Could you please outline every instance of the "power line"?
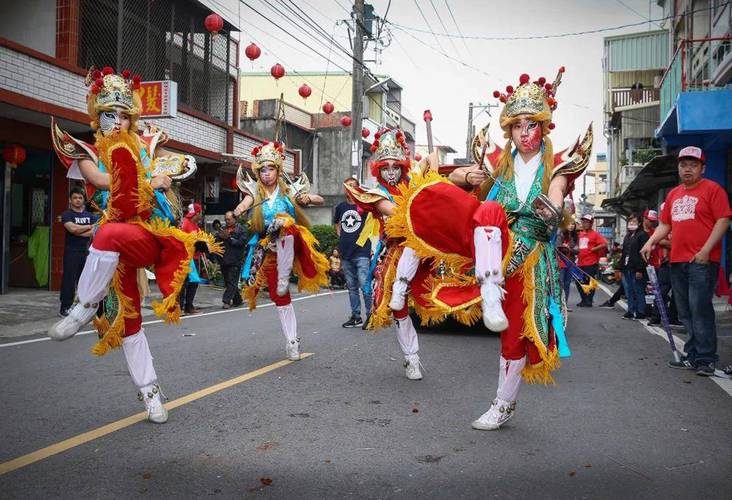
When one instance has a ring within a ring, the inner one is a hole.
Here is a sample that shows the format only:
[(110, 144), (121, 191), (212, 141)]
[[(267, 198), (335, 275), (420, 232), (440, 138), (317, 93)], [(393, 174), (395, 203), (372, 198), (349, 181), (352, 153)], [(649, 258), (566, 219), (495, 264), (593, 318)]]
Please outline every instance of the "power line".
[[(456, 35), (448, 33), (437, 33), (423, 29), (405, 26), (396, 23), (388, 22), (393, 26), (400, 29), (420, 33), (436, 35), (436, 37), (461, 38), (468, 40), (507, 41), (547, 39), (563, 38), (590, 34), (594, 34), (643, 25), (649, 22), (658, 23), (674, 18), (676, 16), (670, 15), (665, 17), (638, 22), (589, 30), (551, 34), (537, 35), (515, 36), (492, 36), (470, 35)], [(716, 8), (721, 8), (732, 3), (732, 1), (727, 1), (716, 6), (698, 9), (688, 12), (689, 15), (699, 12), (709, 11)]]
[(351, 12), (350, 10), (344, 7), (343, 6), (338, 0), (334, 0), (336, 4), (338, 4), (350, 17)]
[(624, 7), (628, 10), (634, 13), (643, 19), (647, 22), (651, 23), (650, 17), (643, 14), (642, 14), (621, 0), (616, 0), (617, 3)]
[[(440, 15), (435, 5), (433, 0), (429, 0), (430, 4), (431, 4), (432, 8), (436, 15), (440, 24), (445, 32), (448, 32), (447, 28)], [(453, 39), (449, 37), (449, 40), (452, 46), (456, 53), (458, 53), (458, 50)]]
[(459, 35), (460, 35), (464, 45), (467, 51), (469, 56), (471, 55), (471, 52), (462, 33), (458, 23), (457, 22), (454, 15), (452, 10), (448, 2), (448, 0), (444, 0), (446, 6), (454, 24), (455, 24), (457, 30)]
[[(440, 42), (427, 19), (418, 2), (418, 0), (414, 0), (415, 5), (428, 28), (430, 30), (428, 31), (423, 31), (426, 33), (432, 33), (432, 34), (441, 50), (444, 52), (444, 50)], [(395, 23), (390, 23), (393, 24)]]

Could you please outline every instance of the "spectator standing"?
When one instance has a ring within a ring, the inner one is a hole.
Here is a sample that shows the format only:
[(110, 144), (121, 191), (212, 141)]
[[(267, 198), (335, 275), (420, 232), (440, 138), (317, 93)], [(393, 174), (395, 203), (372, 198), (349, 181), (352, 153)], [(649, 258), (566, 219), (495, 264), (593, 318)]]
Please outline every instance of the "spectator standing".
[(228, 309), (232, 306), (237, 307), (242, 304), (242, 300), (239, 288), (239, 282), (245, 249), (247, 242), (247, 233), (242, 225), (237, 222), (232, 211), (228, 211), (225, 215), (225, 226), (219, 234), (219, 236), (224, 245), (221, 268), (225, 284), (225, 289), (222, 300), (223, 304), (223, 309)]
[(69, 194), (69, 208), (61, 214), (61, 219), (65, 232), (62, 283), (60, 293), (60, 315), (65, 317), (73, 303), (78, 282), (88, 254), (88, 249), (93, 231), (93, 226), (97, 218), (85, 208), (86, 198), (84, 190), (80, 187), (73, 187)]
[[(563, 230), (557, 240), (558, 246), (558, 251), (571, 261), (575, 262), (576, 257), (578, 250), (576, 222), (572, 221), (569, 225), (567, 229)], [(558, 259), (560, 271), (560, 281), (565, 297), (565, 301), (568, 305), (572, 279), (572, 271), (562, 258)], [(569, 306), (566, 310), (570, 311)]]
[(342, 268), (342, 263), (338, 249), (334, 248), (329, 259), (329, 286), (332, 288), (337, 287), (342, 288), (345, 281), (345, 277)]
[[(196, 314), (199, 312), (194, 306), (194, 301), (199, 282), (198, 271), (197, 273), (196, 262), (200, 257), (200, 251), (194, 254), (192, 264), (192, 272), (187, 276), (179, 296), (181, 310), (186, 314)], [(181, 224), (181, 229), (188, 233), (194, 233), (200, 229), (200, 223), (202, 219), (202, 208), (200, 204), (191, 202)]]
[(648, 231), (653, 229), (647, 218), (643, 218), (642, 227), (636, 215), (628, 220), (629, 241), (624, 272), (626, 296), (628, 300), (628, 310), (623, 317), (627, 319), (634, 319), (638, 320), (645, 319), (646, 313), (645, 291), (647, 283), (646, 262), (639, 252), (650, 237)]
[(672, 232), (673, 238), (670, 254), (672, 287), (680, 319), (687, 329), (687, 340), (684, 348), (686, 355), (679, 361), (669, 361), (669, 367), (696, 371), (697, 375), (712, 376), (718, 359), (715, 315), (712, 300), (718, 278), (722, 238), (728, 229), (732, 213), (727, 195), (723, 188), (716, 183), (702, 177), (705, 169), (703, 151), (697, 147), (690, 146), (682, 149), (678, 156), (678, 170), (681, 183), (668, 194), (660, 218), (661, 224), (641, 251), (645, 259), (650, 259), (654, 246)]
[[(354, 204), (350, 194), (344, 186), (345, 200), (335, 207), (333, 222), (339, 238), (338, 248), (349, 294), (351, 313), (350, 318), (341, 326), (345, 328), (361, 327), (368, 323), (372, 298), (368, 282), (368, 278), (371, 250), (371, 242), (367, 241), (363, 246), (356, 244), (363, 229), (365, 219)], [(360, 290), (363, 294), (366, 323), (361, 316), (361, 295)], [(353, 178), (347, 178), (344, 183), (356, 188), (358, 181)]]
[[(585, 284), (589, 283), (589, 277), (597, 278), (599, 258), (607, 251), (607, 242), (604, 237), (592, 229), (594, 218), (591, 214), (584, 214), (581, 218), (582, 229), (578, 236), (578, 267), (584, 271), (583, 281)], [(593, 307), (594, 290), (592, 290), (586, 295), (579, 283), (577, 283), (577, 288), (580, 294), (581, 300), (576, 307)]]

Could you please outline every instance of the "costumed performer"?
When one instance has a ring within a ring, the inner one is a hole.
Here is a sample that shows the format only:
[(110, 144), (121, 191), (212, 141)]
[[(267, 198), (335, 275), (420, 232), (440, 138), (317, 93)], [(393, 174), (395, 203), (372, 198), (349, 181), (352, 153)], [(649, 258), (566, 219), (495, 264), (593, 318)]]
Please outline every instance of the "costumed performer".
[(344, 183), (359, 209), (369, 213), (359, 243), (374, 234), (378, 234), (380, 240), (374, 252), (374, 259), (378, 259), (372, 284), (373, 292), (372, 312), (366, 327), (372, 330), (388, 326), (392, 316), (396, 322), (397, 339), (404, 356), (405, 376), (411, 380), (419, 380), (423, 378), (420, 366), (418, 335), (409, 313), (409, 302), (406, 298), (411, 294), (413, 307), (420, 311), (425, 323), (439, 321), (446, 316), (441, 310), (434, 316), (425, 309), (429, 306), (422, 299), (422, 295), (429, 291), (428, 283), (432, 277), (431, 260), (422, 261), (409, 246), (404, 245), (404, 238), (395, 238), (384, 232), (385, 222), (395, 210), (396, 197), (415, 179), (421, 177), (430, 168), (425, 160), (419, 164), (411, 162), (403, 131), (384, 129), (375, 134), (371, 150), (373, 154), (370, 166), (372, 175), (376, 178), (378, 184), (375, 188), (369, 189)]
[(293, 182), (286, 182), (289, 177), (284, 169), (285, 147), (281, 142), (268, 142), (252, 149), (254, 179), (250, 178), (241, 165), (237, 173), (237, 183), (244, 197), (234, 211), (234, 216), (240, 216), (249, 210), (249, 225), (253, 234), (248, 244), (248, 251), (242, 275), (246, 283), (242, 291), (242, 298), (248, 301), (250, 311), (256, 307), (256, 299), (260, 288), (267, 287), (271, 300), (275, 303), (286, 343), (286, 355), (291, 360), (299, 360), (300, 339), (297, 333), (297, 322), (289, 291), (290, 275), (294, 274), (298, 279), (298, 290), (316, 293), (328, 285), (328, 260), (316, 247), (318, 242), (309, 229), (310, 223), (301, 207), (323, 204), (323, 197), (309, 192), (310, 184), (304, 172)]
[(154, 312), (168, 322), (178, 322), (180, 315), (178, 293), (190, 269), (190, 262), (195, 250), (220, 252), (220, 248), (206, 232), (185, 233), (173, 226), (175, 219), (172, 206), (164, 191), (170, 193), (172, 179), (183, 179), (195, 172), (195, 160), (191, 157), (167, 152), (159, 145), (167, 139), (162, 132), (150, 128), (140, 135), (136, 131), (141, 109), (140, 77), (126, 70), (118, 75), (109, 66), (100, 71), (92, 69), (86, 79), (88, 112), (95, 135), (94, 146), (79, 141), (52, 124), (52, 139), (59, 158), (69, 168), (68, 177), (80, 178), (98, 190), (93, 197), (102, 212), (78, 286), (78, 302), (66, 317), (48, 331), (51, 339), (62, 340), (72, 337), (93, 318), (100, 302), (107, 296), (104, 315), (94, 321), (100, 338), (91, 351), (101, 356), (113, 348), (122, 347), (133, 382), (138, 389), (138, 398), (145, 404), (150, 422), (165, 423), (167, 416), (148, 343), (143, 329), (138, 284), (138, 270), (152, 265), (163, 300), (152, 304)]
[[(450, 180), (458, 185), (477, 186), (477, 198), (439, 176), (428, 176), (420, 185), (414, 186), (397, 202), (396, 214), (387, 222), (387, 233), (404, 238), (421, 258), (441, 257), (455, 269), (474, 266), (473, 275), (452, 275), (434, 284), (430, 297), (436, 306), (451, 310), (480, 302), (486, 327), (501, 332), (501, 351), (498, 390), (489, 410), (471, 424), (478, 430), (495, 430), (513, 417), (522, 375), (526, 382), (553, 383), (551, 372), (559, 366), (558, 338), (563, 340), (566, 317), (554, 246), (551, 241), (562, 218), (563, 199), (573, 188), (574, 179), (586, 169), (591, 151), (592, 137), (591, 126), (582, 141), (555, 155), (548, 134), (553, 128), (552, 113), (556, 106), (555, 94), (564, 71), (562, 67), (552, 84), (541, 78), (533, 82), (524, 73), (517, 88), (507, 87), (506, 93), (494, 92), (505, 105), (500, 116), (500, 124), (507, 142), (503, 149), (492, 143), (485, 128), (474, 142), (477, 165), (459, 168), (451, 173)], [(561, 341), (560, 349), (567, 349), (566, 343)]]

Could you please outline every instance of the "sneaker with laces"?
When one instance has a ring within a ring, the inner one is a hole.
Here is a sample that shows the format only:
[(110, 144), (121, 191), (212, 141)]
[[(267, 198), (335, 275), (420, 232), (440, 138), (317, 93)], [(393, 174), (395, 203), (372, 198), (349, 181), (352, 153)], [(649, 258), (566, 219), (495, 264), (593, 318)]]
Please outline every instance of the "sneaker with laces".
[(627, 312), (621, 317), (624, 319), (635, 319), (635, 317), (633, 313)]
[(158, 384), (157, 383), (141, 388), (137, 398), (144, 403), (148, 413), (148, 421), (161, 424), (167, 422), (168, 417), (168, 413), (162, 402), (162, 393)]
[(606, 301), (599, 305), (600, 308), (613, 309), (614, 309), (614, 304), (613, 304), (608, 301)]
[(288, 359), (292, 361), (296, 361), (300, 360), (300, 355), (299, 350), (300, 338), (290, 341), (286, 345), (286, 354)]
[(715, 370), (714, 375), (721, 378), (732, 379), (732, 364), (729, 364), (723, 368)]
[(406, 377), (411, 380), (421, 380), (423, 377), (420, 368), (421, 363), (418, 354), (414, 354), (405, 356), (405, 360), (404, 364)]
[(362, 318), (354, 316), (351, 316), (348, 321), (342, 324), (343, 329), (344, 328), (354, 328), (361, 327), (363, 324)]
[(696, 364), (697, 367), (696, 374), (700, 376), (704, 376), (709, 377), (715, 374), (715, 362), (701, 362)]
[(678, 361), (673, 360), (668, 362), (668, 366), (672, 368), (686, 370), (696, 370), (697, 366), (695, 362), (690, 360), (686, 357), (683, 357)]
[(515, 415), (516, 403), (496, 398), (492, 403), (491, 408), (471, 424), (472, 428), (478, 430), (485, 430), (489, 431), (498, 429)]

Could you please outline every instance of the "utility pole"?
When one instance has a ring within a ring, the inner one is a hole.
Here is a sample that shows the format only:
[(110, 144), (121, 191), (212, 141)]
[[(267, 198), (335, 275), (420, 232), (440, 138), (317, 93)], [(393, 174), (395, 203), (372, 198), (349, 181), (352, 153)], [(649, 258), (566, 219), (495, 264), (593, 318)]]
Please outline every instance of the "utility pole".
[(472, 141), (473, 137), (473, 102), (469, 102), (468, 123), (465, 158), (469, 161)]
[(353, 55), (354, 59), (353, 63), (352, 108), (352, 122), (351, 137), (352, 141), (351, 154), (351, 163), (353, 174), (357, 176), (359, 182), (363, 182), (362, 161), (362, 138), (361, 134), (362, 126), (363, 104), (363, 84), (364, 78), (363, 63), (364, 41), (363, 23), (364, 21), (364, 0), (354, 0), (352, 16), (354, 20), (354, 27), (355, 35), (353, 41)]

